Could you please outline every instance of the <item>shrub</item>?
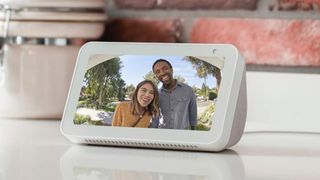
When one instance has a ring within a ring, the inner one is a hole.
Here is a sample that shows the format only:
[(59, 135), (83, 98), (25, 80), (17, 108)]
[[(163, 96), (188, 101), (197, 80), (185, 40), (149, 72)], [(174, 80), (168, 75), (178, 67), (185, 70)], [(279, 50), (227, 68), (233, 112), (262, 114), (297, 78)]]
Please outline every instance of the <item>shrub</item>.
[(93, 125), (103, 125), (103, 122), (101, 121), (93, 121), (89, 120), (88, 123), (88, 124)]
[(74, 120), (74, 124), (82, 124), (87, 122), (88, 123), (89, 123), (90, 119), (91, 121), (90, 116), (86, 115), (82, 115), (76, 114)]
[(208, 108), (201, 114), (198, 120), (201, 123), (211, 124), (210, 120), (211, 120), (215, 110), (215, 108), (214, 104), (210, 104)]
[(195, 130), (199, 130), (206, 131), (210, 130), (210, 127), (207, 126), (203, 124), (197, 124), (195, 128)]
[(116, 107), (116, 104), (114, 103), (108, 103), (107, 105), (103, 107), (103, 110), (107, 112), (114, 112)]
[(209, 100), (213, 100), (217, 98), (217, 93), (212, 91), (211, 90), (208, 94), (208, 96)]

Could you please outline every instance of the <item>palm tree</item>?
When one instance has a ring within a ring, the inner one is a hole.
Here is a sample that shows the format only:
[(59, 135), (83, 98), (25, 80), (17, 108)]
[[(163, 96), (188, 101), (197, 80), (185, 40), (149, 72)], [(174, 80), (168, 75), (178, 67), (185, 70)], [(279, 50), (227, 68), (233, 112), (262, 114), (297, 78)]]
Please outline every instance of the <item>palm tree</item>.
[(201, 78), (204, 78), (205, 80), (205, 85), (206, 83), (206, 79), (208, 75), (212, 75), (216, 78), (217, 82), (217, 89), (219, 89), (221, 81), (221, 73), (220, 69), (205, 61), (204, 61), (192, 56), (187, 56), (183, 59), (190, 62), (197, 71), (197, 75)]

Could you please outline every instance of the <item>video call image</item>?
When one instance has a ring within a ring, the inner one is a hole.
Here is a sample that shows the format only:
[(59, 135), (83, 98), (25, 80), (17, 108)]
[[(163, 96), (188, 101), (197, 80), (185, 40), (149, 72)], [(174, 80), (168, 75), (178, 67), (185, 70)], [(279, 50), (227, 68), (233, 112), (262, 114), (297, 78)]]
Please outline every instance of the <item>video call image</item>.
[(215, 106), (219, 91), (219, 87), (221, 80), (221, 69), (205, 61), (198, 57), (188, 56), (156, 56), (134, 55), (125, 55), (116, 57), (105, 59), (91, 67), (86, 71), (83, 81), (76, 112), (74, 119), (74, 124), (83, 125), (109, 126), (166, 129), (198, 130), (207, 131), (214, 127), (214, 120)]

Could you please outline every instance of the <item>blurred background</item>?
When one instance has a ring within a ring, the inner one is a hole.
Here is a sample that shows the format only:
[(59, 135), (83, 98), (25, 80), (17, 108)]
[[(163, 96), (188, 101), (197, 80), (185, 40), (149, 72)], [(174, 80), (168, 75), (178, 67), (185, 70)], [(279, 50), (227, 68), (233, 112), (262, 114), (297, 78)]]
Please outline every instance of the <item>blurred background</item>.
[[(53, 0), (0, 0), (0, 85), (0, 119), (6, 118), (11, 120), (1, 121), (0, 130), (1, 147), (0, 152), (0, 179), (53, 179), (62, 179), (66, 173), (74, 173), (76, 178), (80, 175), (101, 175), (98, 170), (111, 166), (135, 169), (139, 168), (148, 172), (152, 160), (158, 167), (179, 170), (187, 174), (196, 170), (206, 170), (221, 177), (243, 179), (319, 179), (319, 149), (320, 115), (319, 111), (320, 91), (320, 0)], [(70, 149), (70, 143), (59, 133), (59, 123), (61, 119), (78, 51), (82, 44), (90, 40), (109, 41), (141, 42), (206, 43), (234, 43), (244, 56), (247, 64), (247, 84), (248, 106), (246, 133), (240, 145), (225, 154), (213, 154), (209, 155), (202, 153), (192, 154), (185, 152), (152, 151), (143, 150), (91, 147), (92, 149)], [(88, 170), (80, 171), (73, 166), (95, 167), (94, 171)], [(41, 120), (56, 119), (53, 121), (35, 121), (26, 119), (37, 119)], [(187, 166), (191, 165), (191, 171), (182, 168)], [(158, 166), (165, 163), (172, 166)], [(139, 166), (129, 162), (139, 162)], [(284, 133), (290, 131), (299, 133)], [(12, 119), (25, 119), (20, 121)]]
[(245, 57), (250, 70), (265, 70), (294, 71), (319, 72), (318, 67), (320, 64), (320, 1), (312, 0), (225, 0), (151, 0), (147, 1), (137, 0), (133, 1), (125, 0), (114, 0), (108, 2), (107, 11), (109, 19), (104, 37), (106, 41), (121, 41), (176, 42), (205, 43), (231, 43), (236, 45)]
[[(1, 38), (0, 63), (0, 116), (14, 118), (61, 119), (78, 51), (82, 44), (89, 41), (154, 42), (187, 43), (230, 43), (236, 45), (245, 58), (248, 72), (269, 72), (313, 74), (320, 74), (320, 1), (316, 0), (58, 0), (54, 1), (44, 0), (0, 0), (1, 10), (0, 34)], [(300, 82), (294, 82), (292, 88), (299, 87)], [(259, 77), (258, 73), (255, 77)]]

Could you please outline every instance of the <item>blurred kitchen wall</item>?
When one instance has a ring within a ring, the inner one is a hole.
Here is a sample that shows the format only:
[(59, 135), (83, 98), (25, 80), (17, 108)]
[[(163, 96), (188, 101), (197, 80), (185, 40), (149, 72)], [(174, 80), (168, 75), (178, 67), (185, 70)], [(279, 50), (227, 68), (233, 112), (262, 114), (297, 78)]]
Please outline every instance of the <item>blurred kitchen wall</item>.
[(109, 17), (105, 33), (101, 39), (105, 41), (152, 42), (174, 42), (179, 43), (183, 42), (198, 43), (231, 43), (236, 45), (245, 57), (247, 64), (247, 69), (253, 71), (299, 72), (306, 73), (320, 73), (320, 0), (109, 0), (107, 4), (106, 11)]

